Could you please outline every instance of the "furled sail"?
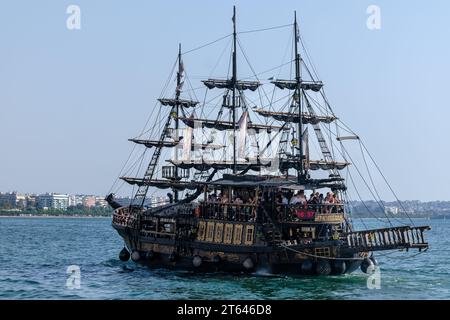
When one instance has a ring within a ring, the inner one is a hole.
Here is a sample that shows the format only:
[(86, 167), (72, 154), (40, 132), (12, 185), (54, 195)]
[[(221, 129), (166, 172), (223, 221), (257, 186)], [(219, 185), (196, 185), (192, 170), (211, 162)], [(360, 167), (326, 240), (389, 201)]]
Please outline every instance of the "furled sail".
[[(286, 112), (281, 112), (269, 111), (261, 109), (258, 109), (254, 111), (265, 117), (271, 117), (276, 120), (284, 122), (290, 122), (297, 123), (300, 121), (300, 117), (298, 113)], [(327, 116), (315, 115), (308, 113), (302, 113), (301, 119), (303, 124), (317, 124), (321, 122), (326, 123), (330, 123), (338, 118), (337, 117), (331, 116)]]
[[(232, 90), (233, 88), (233, 84), (232, 80), (210, 79), (202, 81), (207, 88), (211, 89), (215, 88), (222, 89), (228, 89)], [(256, 81), (236, 81), (235, 85), (237, 90), (249, 90), (254, 91), (260, 86), (260, 82)]]
[[(309, 159), (308, 164), (310, 170), (330, 170), (334, 169), (341, 170), (345, 169), (351, 163), (345, 162), (330, 161), (318, 160), (310, 160)], [(281, 166), (283, 169), (296, 168), (298, 164), (298, 160), (281, 159)]]
[[(281, 89), (284, 89), (293, 90), (297, 89), (297, 82), (294, 80), (280, 80), (279, 79), (270, 82), (272, 83), (277, 87)], [(323, 83), (320, 81), (315, 82), (313, 81), (301, 81), (300, 86), (303, 90), (311, 90), (315, 92), (318, 92), (323, 87)]]
[[(209, 160), (201, 159), (199, 160), (190, 160), (186, 161), (172, 160), (166, 160), (169, 162), (178, 167), (182, 169), (195, 169), (199, 171), (207, 171), (211, 169), (221, 170), (230, 169), (234, 168), (234, 161), (216, 160)], [(247, 161), (236, 161), (236, 170), (242, 170), (249, 169), (255, 171), (259, 171), (263, 167), (270, 166), (270, 162), (261, 163), (255, 162), (255, 163)]]
[(305, 169), (308, 170), (310, 169), (310, 159), (309, 144), (309, 140), (308, 127), (306, 127), (302, 134), (302, 140), (304, 148), (305, 162)]
[[(227, 121), (216, 120), (204, 119), (195, 118), (179, 117), (178, 119), (183, 121), (185, 125), (194, 128), (196, 121), (203, 128), (214, 128), (218, 130), (231, 130), (235, 128), (239, 130), (238, 124), (233, 124), (233, 122)], [(284, 129), (285, 130), (289, 130), (289, 128), (285, 128), (280, 126), (276, 126), (259, 124), (248, 123), (247, 129), (261, 130), (265, 130), (267, 131)]]
[(137, 139), (130, 139), (128, 140), (137, 144), (141, 144), (144, 145), (149, 148), (154, 147), (175, 147), (178, 143), (178, 141), (161, 141), (155, 140)]
[(158, 179), (146, 180), (142, 178), (124, 177), (119, 178), (123, 180), (131, 185), (136, 185), (140, 186), (145, 185), (155, 187), (162, 189), (166, 189), (170, 188), (181, 191), (188, 189), (193, 190), (198, 187), (198, 183), (192, 182), (179, 181), (161, 180)]
[(247, 111), (242, 114), (242, 115), (238, 123), (239, 127), (239, 134), (238, 147), (239, 145), (238, 153), (238, 157), (241, 158), (245, 157), (246, 138), (247, 134), (248, 118), (248, 113)]
[(157, 100), (163, 105), (166, 106), (173, 106), (171, 107), (178, 105), (184, 107), (194, 107), (200, 102), (190, 100), (180, 99), (166, 98), (162, 98)]
[[(178, 145), (180, 141), (160, 141), (156, 140), (138, 139), (129, 139), (129, 141), (139, 144), (145, 145), (145, 146), (149, 148), (154, 147), (174, 147)], [(220, 149), (225, 147), (224, 145), (209, 143), (192, 143), (192, 147), (195, 149), (213, 149), (215, 150)], [(183, 141), (181, 136), (179, 140)]]
[(185, 161), (190, 159), (191, 150), (192, 142), (192, 134), (193, 128), (188, 126), (185, 129), (185, 135), (183, 138), (183, 152), (182, 159), (185, 160)]

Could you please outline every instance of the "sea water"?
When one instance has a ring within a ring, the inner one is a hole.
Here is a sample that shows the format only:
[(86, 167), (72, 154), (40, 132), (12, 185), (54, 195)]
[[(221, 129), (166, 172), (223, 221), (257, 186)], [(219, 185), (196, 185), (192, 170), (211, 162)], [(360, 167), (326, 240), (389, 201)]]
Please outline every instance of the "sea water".
[[(413, 221), (415, 225), (430, 225), (433, 229), (425, 234), (431, 248), (423, 253), (413, 250), (406, 252), (380, 252), (375, 254), (380, 266), (379, 286), (370, 285), (367, 275), (358, 270), (348, 275), (319, 277), (315, 276), (299, 277), (277, 276), (264, 272), (258, 272), (253, 275), (223, 274), (206, 274), (160, 269), (153, 270), (130, 261), (125, 263), (118, 259), (119, 252), (123, 247), (123, 241), (112, 227), (110, 218), (40, 218), (19, 217), (15, 218), (0, 218), (0, 299), (450, 299), (450, 239), (446, 236), (450, 230), (450, 221), (417, 219)], [(357, 227), (380, 227), (388, 225), (386, 220), (363, 219), (354, 221)]]

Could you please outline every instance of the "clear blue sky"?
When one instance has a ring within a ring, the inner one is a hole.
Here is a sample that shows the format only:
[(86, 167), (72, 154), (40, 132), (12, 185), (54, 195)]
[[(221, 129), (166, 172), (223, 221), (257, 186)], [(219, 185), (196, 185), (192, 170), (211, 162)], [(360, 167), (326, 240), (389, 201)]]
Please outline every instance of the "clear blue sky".
[[(141, 129), (161, 89), (176, 55), (177, 46), (180, 41), (187, 50), (230, 33), (232, 4), (237, 4), (239, 29), (244, 30), (291, 23), (294, 9), (298, 12), (302, 33), (337, 114), (363, 137), (401, 199), (450, 200), (449, 187), (450, 171), (446, 168), (450, 154), (449, 132), (450, 107), (448, 97), (450, 66), (450, 46), (449, 1), (370, 1), (360, 0), (338, 1), (308, 0), (282, 1), (80, 1), (4, 1), (0, 3), (0, 191), (85, 193), (106, 194), (132, 148), (126, 138), (135, 136)], [(281, 33), (242, 36), (241, 40), (250, 50), (250, 58), (256, 70), (268, 70), (279, 57), (280, 49), (270, 41)], [(81, 30), (69, 31), (66, 27), (66, 9), (71, 3), (81, 7)], [(371, 31), (366, 28), (366, 9), (371, 3), (381, 7), (381, 30)], [(191, 74), (207, 75), (215, 57), (204, 56), (190, 61)]]

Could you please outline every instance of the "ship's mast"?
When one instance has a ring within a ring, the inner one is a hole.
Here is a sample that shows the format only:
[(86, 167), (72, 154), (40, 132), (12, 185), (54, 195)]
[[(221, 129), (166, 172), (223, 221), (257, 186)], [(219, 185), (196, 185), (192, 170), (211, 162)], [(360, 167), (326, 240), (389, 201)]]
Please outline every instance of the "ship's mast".
[[(181, 92), (181, 81), (182, 73), (181, 50), (181, 43), (179, 44), (178, 61), (177, 83), (176, 90), (176, 113), (175, 124), (176, 140), (179, 141), (179, 111), (180, 107), (179, 100)], [(178, 203), (178, 191), (174, 189), (174, 201)], [(178, 178), (179, 170), (177, 166), (175, 166), (175, 177)], [(178, 156), (178, 151), (176, 151), (175, 155)]]
[(236, 101), (236, 93), (237, 71), (237, 56), (236, 39), (237, 35), (236, 30), (236, 9), (233, 5), (233, 19), (232, 17), (233, 25), (233, 55), (232, 86), (233, 90), (232, 95), (232, 100), (233, 106), (232, 104), (233, 127), (233, 174), (237, 173), (236, 149), (236, 110), (237, 106)]
[(296, 16), (296, 11), (294, 11), (294, 23), (295, 45), (295, 61), (296, 79), (297, 85), (296, 94), (298, 101), (298, 114), (299, 118), (297, 132), (299, 151), (299, 160), (297, 168), (297, 174), (298, 182), (300, 183), (302, 179), (305, 175), (303, 161), (303, 153), (302, 130), (302, 98), (301, 81), (302, 83), (301, 74), (301, 59), (300, 54), (298, 51), (298, 40), (299, 42), (298, 26)]

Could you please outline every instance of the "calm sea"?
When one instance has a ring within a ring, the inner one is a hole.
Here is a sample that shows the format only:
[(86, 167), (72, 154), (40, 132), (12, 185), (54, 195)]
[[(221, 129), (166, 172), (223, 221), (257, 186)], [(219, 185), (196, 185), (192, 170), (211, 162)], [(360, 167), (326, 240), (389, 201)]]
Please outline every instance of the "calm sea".
[[(257, 274), (253, 276), (218, 274), (196, 274), (163, 270), (151, 270), (131, 262), (121, 263), (117, 256), (124, 243), (111, 226), (110, 219), (104, 218), (79, 219), (74, 218), (0, 218), (0, 299), (450, 299), (450, 239), (446, 237), (450, 229), (450, 220), (414, 220), (416, 225), (430, 224), (433, 229), (427, 233), (431, 248), (426, 252), (413, 257), (416, 251), (407, 253), (397, 252), (388, 255), (381, 253), (376, 255), (380, 265), (381, 289), (367, 289), (367, 276), (359, 270), (351, 275), (323, 277), (277, 277), (265, 274)], [(73, 264), (80, 268), (80, 288), (67, 288), (67, 268)], [(365, 218), (364, 223), (370, 226), (377, 226), (378, 221)]]

